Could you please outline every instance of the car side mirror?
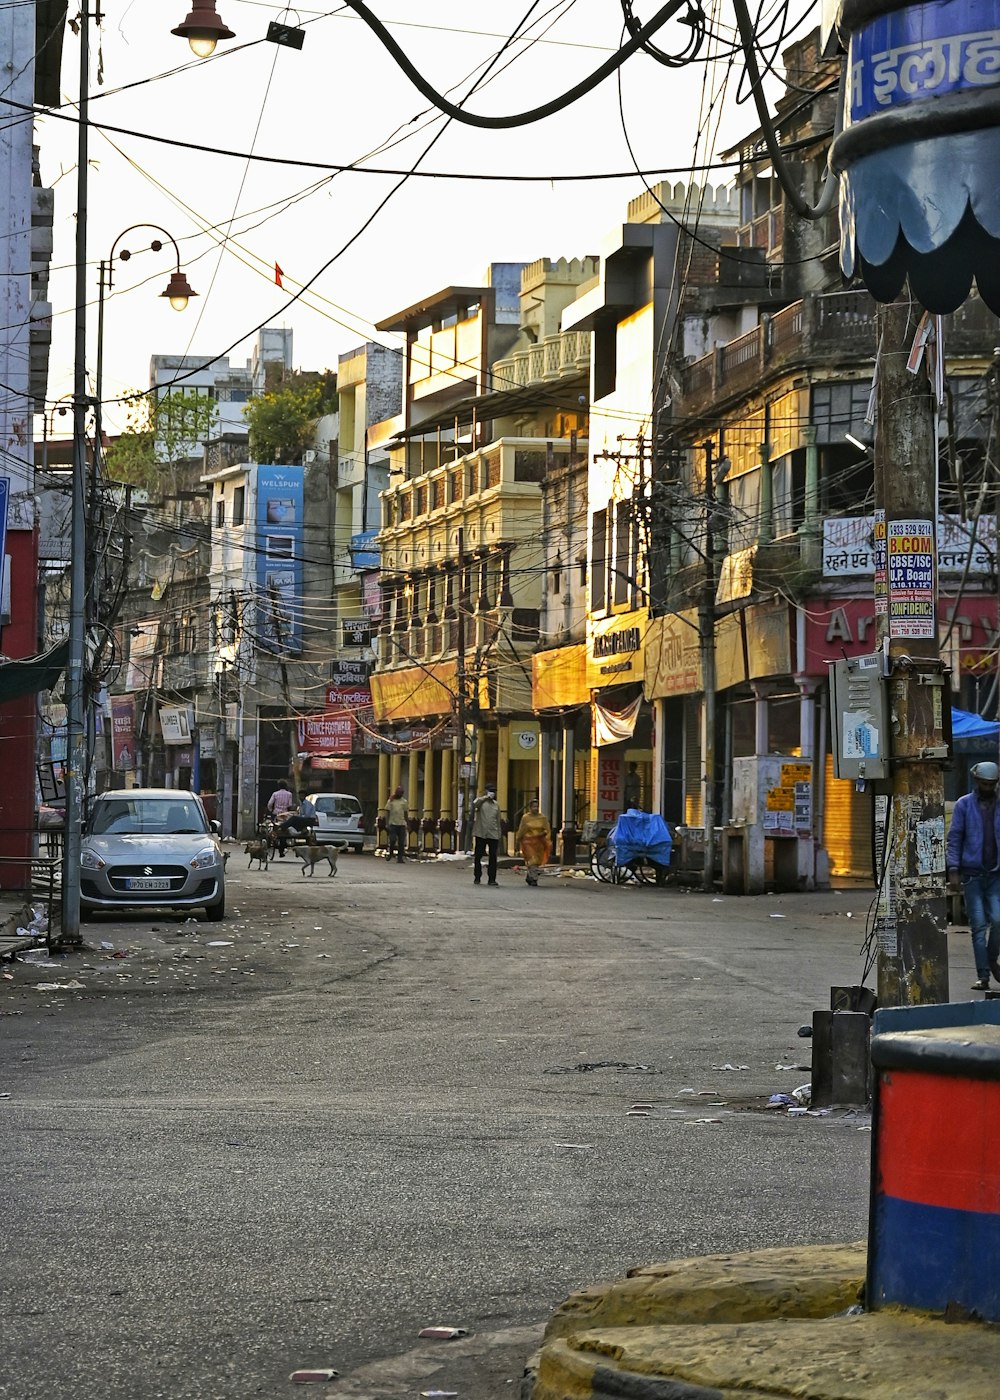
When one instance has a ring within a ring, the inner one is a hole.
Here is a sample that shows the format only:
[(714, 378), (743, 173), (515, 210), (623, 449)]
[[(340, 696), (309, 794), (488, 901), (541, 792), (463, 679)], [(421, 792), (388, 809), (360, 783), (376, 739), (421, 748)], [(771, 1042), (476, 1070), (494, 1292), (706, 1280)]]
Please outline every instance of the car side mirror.
[(221, 836), (222, 830), (221, 822), (216, 819), (212, 819), (210, 822), (210, 828), (215, 835)]

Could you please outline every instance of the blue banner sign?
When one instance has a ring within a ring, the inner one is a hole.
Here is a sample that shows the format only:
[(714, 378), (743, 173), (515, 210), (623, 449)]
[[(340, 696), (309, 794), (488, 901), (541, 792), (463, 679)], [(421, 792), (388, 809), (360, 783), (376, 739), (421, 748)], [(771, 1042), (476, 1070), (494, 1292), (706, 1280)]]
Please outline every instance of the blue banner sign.
[(353, 567), (357, 569), (379, 568), (381, 560), (380, 550), (375, 542), (379, 533), (378, 529), (372, 529), (351, 536), (350, 549)]
[(975, 91), (1000, 85), (1000, 0), (935, 0), (885, 13), (851, 36), (849, 57), (850, 73), (850, 122), (855, 123), (880, 112), (954, 92)]
[(304, 467), (259, 465), (257, 471), (256, 539), (257, 559), (257, 643), (262, 650), (283, 654), (298, 654), (302, 651)]

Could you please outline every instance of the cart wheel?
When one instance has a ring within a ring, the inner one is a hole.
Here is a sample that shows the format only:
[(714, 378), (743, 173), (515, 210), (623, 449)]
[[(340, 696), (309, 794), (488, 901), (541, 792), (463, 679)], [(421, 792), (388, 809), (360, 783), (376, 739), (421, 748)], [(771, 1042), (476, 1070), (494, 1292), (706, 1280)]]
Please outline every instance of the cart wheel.
[(607, 883), (617, 883), (617, 869), (613, 860), (613, 853), (610, 847), (604, 845), (593, 848), (591, 859), (591, 871), (601, 881)]
[(655, 885), (661, 882), (660, 877), (661, 867), (647, 857), (639, 857), (631, 863), (631, 868), (638, 882), (645, 885)]

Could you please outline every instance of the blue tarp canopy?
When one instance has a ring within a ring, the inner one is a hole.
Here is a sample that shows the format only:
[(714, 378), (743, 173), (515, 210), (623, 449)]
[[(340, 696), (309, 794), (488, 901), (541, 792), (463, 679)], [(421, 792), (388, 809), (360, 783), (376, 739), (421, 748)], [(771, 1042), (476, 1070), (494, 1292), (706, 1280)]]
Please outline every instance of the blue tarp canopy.
[(643, 856), (660, 865), (670, 865), (672, 839), (666, 823), (661, 815), (646, 813), (633, 808), (619, 816), (607, 840), (614, 853), (614, 863), (618, 866), (627, 865), (631, 860)]
[(952, 707), (952, 736), (954, 740), (960, 740), (980, 738), (996, 738), (1000, 733), (1000, 722), (986, 720), (975, 714)]

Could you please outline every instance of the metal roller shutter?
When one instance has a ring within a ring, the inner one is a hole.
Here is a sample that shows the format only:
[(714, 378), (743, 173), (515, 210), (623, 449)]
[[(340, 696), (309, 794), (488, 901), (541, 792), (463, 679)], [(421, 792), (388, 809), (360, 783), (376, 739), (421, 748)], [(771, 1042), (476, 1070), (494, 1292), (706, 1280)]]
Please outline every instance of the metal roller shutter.
[(829, 858), (831, 874), (868, 880), (872, 880), (872, 797), (870, 792), (858, 793), (853, 781), (833, 777), (833, 757), (828, 754), (826, 758), (825, 797), (822, 827), (822, 839)]
[(686, 825), (698, 827), (702, 820), (701, 712), (701, 697), (686, 697), (684, 707), (684, 815)]

